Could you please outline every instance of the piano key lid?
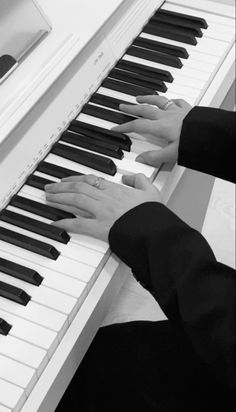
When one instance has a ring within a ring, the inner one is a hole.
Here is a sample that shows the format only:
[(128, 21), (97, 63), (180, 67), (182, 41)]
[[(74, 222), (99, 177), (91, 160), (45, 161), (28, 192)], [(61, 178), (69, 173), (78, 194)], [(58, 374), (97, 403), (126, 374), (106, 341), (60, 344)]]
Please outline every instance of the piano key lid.
[(25, 58), (51, 30), (51, 25), (41, 9), (35, 0), (1, 0), (0, 3), (0, 85), (15, 70), (24, 57)]

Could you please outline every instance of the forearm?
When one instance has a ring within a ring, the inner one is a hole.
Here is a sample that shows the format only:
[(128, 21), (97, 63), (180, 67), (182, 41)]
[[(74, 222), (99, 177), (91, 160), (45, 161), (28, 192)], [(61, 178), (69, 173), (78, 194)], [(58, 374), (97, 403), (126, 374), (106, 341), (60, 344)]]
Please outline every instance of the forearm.
[(154, 296), (169, 319), (182, 325), (188, 337), (199, 356), (218, 376), (221, 381), (230, 384), (235, 379), (233, 366), (231, 365), (234, 352), (235, 336), (235, 274), (232, 269), (218, 263), (204, 238), (197, 232), (184, 223), (164, 206), (158, 203), (146, 203), (128, 212), (116, 222), (111, 230), (109, 239), (112, 250), (131, 267), (136, 277)]
[(233, 112), (217, 109), (202, 107), (194, 107), (185, 118), (183, 122), (179, 146), (178, 163), (189, 168), (213, 175), (230, 181), (235, 182), (236, 180), (234, 162), (235, 164), (235, 113)]

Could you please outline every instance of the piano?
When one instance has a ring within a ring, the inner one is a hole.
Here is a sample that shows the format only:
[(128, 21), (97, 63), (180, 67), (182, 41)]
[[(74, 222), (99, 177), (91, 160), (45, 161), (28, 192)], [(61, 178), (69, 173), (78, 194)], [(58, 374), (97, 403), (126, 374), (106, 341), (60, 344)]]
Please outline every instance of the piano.
[[(68, 174), (93, 173), (119, 183), (123, 173), (145, 173), (161, 191), (168, 205), (199, 230), (203, 221), (214, 178), (176, 166), (156, 168), (134, 162), (138, 153), (157, 148), (157, 142), (153, 142), (148, 136), (112, 134), (109, 128), (128, 119), (118, 109), (119, 101), (134, 102), (137, 94), (158, 93), (171, 99), (183, 98), (193, 105), (234, 108), (227, 103), (234, 80), (234, 8), (205, 0), (108, 0), (78, 0), (56, 1), (38, 0), (39, 5), (51, 21), (52, 31), (0, 86), (0, 412), (49, 412), (54, 411), (126, 277), (127, 268), (109, 249), (107, 243), (85, 236), (51, 229), (50, 223), (69, 212), (57, 210), (46, 204), (43, 188), (48, 181), (57, 181)], [(197, 221), (191, 205), (197, 197), (201, 197)], [(95, 145), (93, 139), (100, 136)]]

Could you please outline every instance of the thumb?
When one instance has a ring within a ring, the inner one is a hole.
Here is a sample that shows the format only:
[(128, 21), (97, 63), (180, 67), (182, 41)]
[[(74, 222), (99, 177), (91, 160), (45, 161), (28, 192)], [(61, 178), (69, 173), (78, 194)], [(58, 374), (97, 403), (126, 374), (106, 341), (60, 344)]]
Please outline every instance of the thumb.
[(122, 180), (122, 182), (128, 186), (138, 189), (144, 190), (148, 188), (150, 185), (151, 184), (148, 178), (143, 174), (135, 174), (131, 175), (123, 175)]
[(173, 162), (171, 161), (176, 161), (178, 156), (177, 145), (175, 141), (164, 148), (157, 150), (145, 152), (136, 157), (136, 161), (138, 162), (147, 164), (155, 167), (159, 167), (162, 163)]

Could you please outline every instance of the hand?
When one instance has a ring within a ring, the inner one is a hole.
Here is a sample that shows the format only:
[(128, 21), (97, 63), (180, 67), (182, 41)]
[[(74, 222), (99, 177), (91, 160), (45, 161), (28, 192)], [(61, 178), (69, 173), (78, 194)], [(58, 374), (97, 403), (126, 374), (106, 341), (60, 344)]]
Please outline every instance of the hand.
[(151, 201), (161, 202), (161, 196), (158, 190), (149, 181), (145, 176), (141, 174), (135, 175), (123, 175), (123, 182), (126, 186), (120, 185), (92, 175), (74, 176), (62, 179), (60, 183), (50, 184), (45, 186), (46, 198), (50, 203), (55, 203), (57, 207), (64, 209), (72, 207), (75, 212), (77, 207), (79, 216), (81, 209), (87, 211), (89, 217), (80, 216), (73, 219), (66, 219), (52, 223), (54, 225), (63, 228), (67, 231), (85, 234), (107, 241), (109, 232), (115, 221), (125, 213), (140, 204)]
[(134, 105), (129, 105), (121, 104), (119, 108), (123, 112), (140, 117), (139, 119), (114, 127), (113, 130), (123, 133), (127, 133), (134, 132), (140, 134), (147, 134), (151, 135), (155, 138), (161, 138), (166, 145), (164, 148), (143, 153), (136, 158), (136, 161), (158, 167), (163, 163), (176, 161), (178, 157), (179, 142), (183, 120), (192, 107), (185, 101), (181, 99), (170, 100), (171, 104), (167, 108), (163, 110), (168, 100), (165, 96), (154, 96), (141, 96), (136, 98), (137, 102), (142, 104)]

